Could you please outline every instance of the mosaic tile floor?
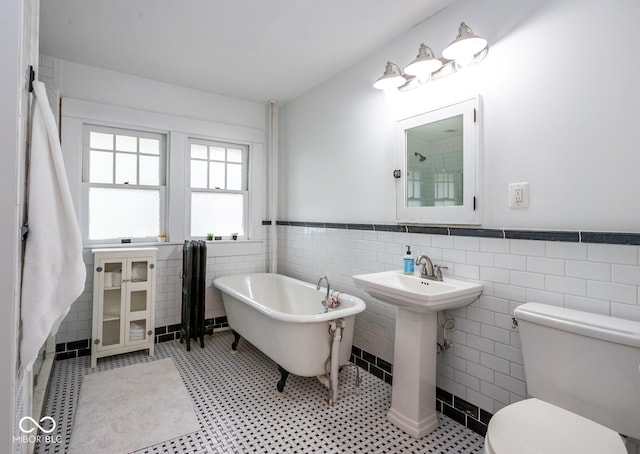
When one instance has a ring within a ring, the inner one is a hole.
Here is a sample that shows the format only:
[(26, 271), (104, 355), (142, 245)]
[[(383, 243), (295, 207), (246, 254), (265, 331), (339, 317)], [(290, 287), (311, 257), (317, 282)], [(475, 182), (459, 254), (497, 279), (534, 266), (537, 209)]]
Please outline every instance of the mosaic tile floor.
[[(136, 454), (179, 453), (482, 453), (483, 438), (439, 413), (440, 427), (422, 440), (415, 440), (386, 421), (386, 413), (390, 405), (391, 387), (383, 381), (360, 369), (362, 380), (359, 395), (355, 393), (355, 367), (345, 367), (340, 374), (339, 402), (333, 407), (326, 405), (327, 390), (317, 379), (289, 375), (285, 389), (285, 397), (277, 397), (275, 386), (280, 377), (275, 364), (245, 340), (241, 339), (237, 354), (230, 354), (233, 337), (230, 332), (220, 332), (206, 338), (204, 350), (193, 344), (190, 353), (178, 340), (157, 344), (154, 359), (141, 352), (99, 359), (96, 372), (166, 357), (173, 357), (193, 401), (201, 430), (136, 452)], [(55, 418), (60, 443), (42, 443), (36, 447), (36, 453), (65, 453), (69, 443), (75, 408), (83, 376), (90, 371), (88, 356), (56, 362), (51, 377), (44, 414)]]

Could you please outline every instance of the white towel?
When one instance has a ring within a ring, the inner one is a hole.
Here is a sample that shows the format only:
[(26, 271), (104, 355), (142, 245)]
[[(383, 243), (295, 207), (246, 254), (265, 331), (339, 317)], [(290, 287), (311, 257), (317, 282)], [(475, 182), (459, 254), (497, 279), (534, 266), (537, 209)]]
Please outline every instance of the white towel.
[(44, 84), (38, 81), (33, 81), (35, 99), (32, 126), (28, 197), (28, 222), (29, 230), (25, 248), (22, 284), (20, 357), (21, 365), (30, 371), (39, 350), (45, 342), (50, 333), (55, 333), (73, 303), (84, 290), (86, 271), (82, 256), (82, 240), (67, 180), (58, 133), (53, 114), (49, 105)]

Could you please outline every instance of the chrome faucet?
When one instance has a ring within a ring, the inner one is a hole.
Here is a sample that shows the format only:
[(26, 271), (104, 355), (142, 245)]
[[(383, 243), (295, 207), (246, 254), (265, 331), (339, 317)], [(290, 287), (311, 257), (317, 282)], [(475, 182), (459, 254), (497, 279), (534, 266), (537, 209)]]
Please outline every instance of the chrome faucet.
[(325, 280), (327, 285), (327, 291), (325, 299), (322, 302), (323, 307), (325, 308), (325, 312), (327, 312), (330, 304), (330, 285), (327, 276), (323, 275), (324, 276), (321, 276), (317, 284), (317, 290), (320, 290), (322, 280)]
[(415, 264), (418, 266), (422, 265), (420, 272), (420, 277), (423, 278), (439, 281), (443, 281), (442, 269), (448, 269), (446, 266), (434, 265), (429, 257), (425, 255), (420, 255), (416, 260)]
[(434, 278), (434, 269), (433, 264), (431, 260), (428, 256), (424, 255), (420, 255), (415, 262), (416, 266), (422, 265), (420, 272), (420, 278)]

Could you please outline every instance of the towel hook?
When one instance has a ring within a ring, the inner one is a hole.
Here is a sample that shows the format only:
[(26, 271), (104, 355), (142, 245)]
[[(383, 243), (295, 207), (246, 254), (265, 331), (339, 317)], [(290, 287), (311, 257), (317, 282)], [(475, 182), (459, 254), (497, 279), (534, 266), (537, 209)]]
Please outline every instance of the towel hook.
[(35, 73), (34, 69), (32, 65), (30, 65), (29, 68), (29, 88), (28, 86), (29, 92), (33, 92), (33, 83), (35, 79)]

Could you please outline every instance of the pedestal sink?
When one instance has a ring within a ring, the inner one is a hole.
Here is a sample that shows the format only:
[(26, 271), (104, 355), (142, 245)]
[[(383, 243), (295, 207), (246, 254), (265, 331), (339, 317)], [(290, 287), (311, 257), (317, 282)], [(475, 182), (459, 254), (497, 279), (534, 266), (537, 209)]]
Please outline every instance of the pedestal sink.
[(418, 275), (405, 275), (400, 270), (352, 276), (356, 285), (370, 295), (383, 301), (396, 306), (396, 327), (393, 368), (392, 404), (386, 419), (407, 433), (417, 438), (422, 437), (439, 427), (435, 409), (436, 375), (437, 311), (459, 308), (471, 303), (482, 293), (482, 285), (444, 277), (443, 282), (422, 278)]

